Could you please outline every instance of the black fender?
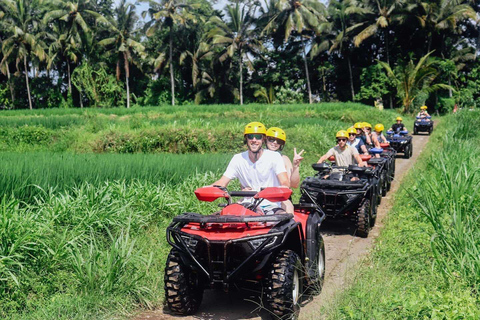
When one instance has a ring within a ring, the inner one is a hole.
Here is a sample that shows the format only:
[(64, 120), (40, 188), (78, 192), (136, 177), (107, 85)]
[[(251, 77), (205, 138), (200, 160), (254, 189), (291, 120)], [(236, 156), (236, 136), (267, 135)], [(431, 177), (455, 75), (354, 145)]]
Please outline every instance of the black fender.
[(320, 243), (318, 241), (320, 233), (320, 229), (321, 223), (323, 220), (321, 216), (315, 211), (309, 215), (306, 224), (306, 233), (305, 237), (306, 249), (306, 261), (305, 265), (309, 277), (314, 277), (315, 275), (314, 273), (316, 269), (315, 262), (319, 251), (319, 247)]

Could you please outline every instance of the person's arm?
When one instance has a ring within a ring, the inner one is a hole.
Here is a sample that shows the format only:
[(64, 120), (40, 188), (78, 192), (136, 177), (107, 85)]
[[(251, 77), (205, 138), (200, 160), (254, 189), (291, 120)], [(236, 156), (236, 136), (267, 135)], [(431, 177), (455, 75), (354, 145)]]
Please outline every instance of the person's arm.
[(221, 178), (212, 184), (212, 185), (216, 185), (224, 187), (227, 187), (229, 183), (231, 180), (231, 179), (225, 176), (222, 176)]
[(318, 160), (317, 163), (322, 163), (328, 159), (329, 157), (333, 155), (333, 148), (331, 149)]
[(358, 153), (357, 152), (354, 156), (357, 163), (359, 167), (365, 167), (367, 165), (366, 162), (363, 161)]
[(380, 144), (376, 134), (372, 134), (372, 143), (374, 144), (375, 148), (380, 148)]
[(365, 145), (366, 144), (362, 144), (360, 147), (363, 153), (363, 154), (367, 155), (369, 154), (367, 149)]
[(304, 151), (303, 149), (298, 155), (295, 147), (294, 150), (294, 156), (293, 160), (292, 169), (290, 180), (291, 187), (294, 188), (298, 188), (298, 187), (300, 183), (300, 176), (299, 172), (300, 164), (303, 159), (302, 155)]
[(286, 172), (282, 172), (282, 173), (277, 174), (277, 177), (281, 186), (290, 188), (290, 181)]

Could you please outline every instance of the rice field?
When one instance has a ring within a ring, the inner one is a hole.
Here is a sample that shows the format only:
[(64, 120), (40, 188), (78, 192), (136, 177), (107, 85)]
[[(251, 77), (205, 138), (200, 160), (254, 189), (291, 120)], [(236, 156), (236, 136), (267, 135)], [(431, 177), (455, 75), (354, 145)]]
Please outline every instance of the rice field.
[(234, 153), (244, 150), (242, 134), (244, 125), (253, 120), (263, 121), (267, 126), (280, 126), (287, 131), (287, 143), (284, 153), (292, 157), (294, 148), (307, 150), (301, 173), (303, 177), (313, 173), (310, 164), (318, 160), (321, 154), (333, 145), (335, 131), (349, 127), (355, 121), (383, 122), (388, 126), (398, 114), (390, 110), (382, 112), (359, 104), (333, 104), (307, 105), (192, 106), (86, 110), (45, 110), (0, 112), (0, 200), (0, 318), (35, 319), (57, 318), (60, 313), (66, 319), (111, 318), (128, 315), (132, 310), (162, 306), (163, 295), (163, 268), (168, 250), (165, 238), (165, 229), (173, 216), (187, 211), (210, 212), (216, 209), (216, 204), (198, 202), (193, 195), (194, 190), (219, 178)]

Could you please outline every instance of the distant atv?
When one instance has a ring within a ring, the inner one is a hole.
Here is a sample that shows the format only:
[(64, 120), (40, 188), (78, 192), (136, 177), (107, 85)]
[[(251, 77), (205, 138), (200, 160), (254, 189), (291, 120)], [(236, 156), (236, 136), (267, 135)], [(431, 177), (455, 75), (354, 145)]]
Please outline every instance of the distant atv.
[[(325, 213), (328, 219), (345, 219), (353, 222), (356, 227), (356, 234), (361, 237), (367, 237), (371, 228), (375, 223), (377, 212), (377, 202), (379, 197), (377, 189), (379, 186), (381, 170), (374, 167), (362, 167), (354, 166), (344, 167), (332, 166), (325, 163), (311, 165), (317, 172), (316, 176), (306, 178), (301, 185), (302, 195), (300, 199), (300, 205), (314, 204), (320, 206)], [(351, 177), (358, 177), (358, 181), (351, 181)], [(366, 162), (371, 156), (362, 156)]]
[[(304, 284), (319, 291), (323, 284), (325, 272), (325, 251), (323, 239), (320, 233), (320, 226), (325, 216), (321, 209), (313, 204), (296, 206), (294, 214), (281, 214), (265, 215), (259, 211), (259, 206), (263, 199), (276, 202), (288, 200), (292, 191), (287, 188), (269, 187), (259, 192), (253, 191), (229, 191), (223, 187), (201, 187), (194, 192), (199, 200), (210, 202), (224, 197), (227, 201), (222, 210), (212, 215), (203, 215), (196, 213), (185, 213), (175, 217), (167, 230), (167, 241), (172, 247), (166, 263), (164, 282), (167, 306), (172, 312), (182, 315), (194, 314), (201, 304), (204, 288), (220, 288), (227, 292), (232, 287), (244, 287), (252, 284), (257, 287), (263, 287), (266, 303), (275, 318), (292, 318), (297, 316)], [(232, 197), (253, 197), (254, 201), (244, 205), (232, 202)]]
[(420, 132), (426, 132), (430, 135), (432, 133), (433, 129), (434, 122), (435, 121), (431, 120), (431, 116), (423, 117), (418, 117), (417, 115), (414, 125), (414, 135), (416, 135)]
[(413, 151), (412, 136), (408, 135), (408, 131), (399, 131), (398, 133), (394, 133), (394, 131), (387, 131), (387, 139), (389, 142), (391, 147), (396, 150), (397, 153), (403, 153), (403, 157), (407, 159), (408, 159), (413, 155)]

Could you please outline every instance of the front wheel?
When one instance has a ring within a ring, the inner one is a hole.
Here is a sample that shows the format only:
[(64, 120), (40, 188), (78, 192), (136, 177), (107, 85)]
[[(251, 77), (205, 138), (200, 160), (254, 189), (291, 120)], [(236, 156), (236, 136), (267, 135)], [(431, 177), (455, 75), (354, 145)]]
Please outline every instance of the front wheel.
[(267, 277), (267, 296), (273, 319), (295, 319), (298, 317), (300, 306), (299, 306), (302, 289), (302, 268), (303, 268), (299, 257), (293, 250), (283, 250), (275, 258), (272, 264), (271, 269)]
[(320, 233), (317, 238), (317, 250), (315, 260), (311, 268), (314, 269), (310, 278), (307, 282), (308, 288), (308, 292), (313, 295), (318, 295), (321, 291), (323, 286), (325, 275), (325, 247), (323, 238)]
[(364, 238), (368, 237), (369, 232), (371, 223), (370, 222), (370, 213), (371, 209), (370, 200), (366, 199), (365, 199), (357, 211), (356, 218), (357, 235)]
[(198, 309), (202, 301), (204, 288), (197, 274), (194, 273), (185, 266), (177, 250), (172, 249), (168, 256), (165, 269), (164, 284), (165, 295), (168, 308), (173, 312), (180, 315), (190, 315), (195, 313)]

